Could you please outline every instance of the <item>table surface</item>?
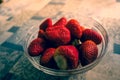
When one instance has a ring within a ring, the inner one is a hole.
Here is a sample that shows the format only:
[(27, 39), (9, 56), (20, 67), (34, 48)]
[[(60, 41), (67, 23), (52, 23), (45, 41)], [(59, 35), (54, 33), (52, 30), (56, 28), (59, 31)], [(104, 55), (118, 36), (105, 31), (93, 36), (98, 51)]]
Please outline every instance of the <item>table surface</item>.
[(120, 80), (120, 67), (119, 69), (120, 63), (120, 14), (119, 16), (120, 10), (120, 0), (90, 0), (88, 3), (88, 0), (18, 0), (4, 0), (4, 3), (0, 4), (0, 80), (51, 80), (59, 80), (59, 77), (55, 77), (50, 75), (48, 75), (34, 68), (32, 65), (25, 56), (24, 53), (22, 45), (23, 45), (23, 38), (26, 36), (23, 34), (27, 33), (26, 31), (30, 30), (30, 26), (32, 26), (39, 23), (43, 18), (49, 17), (54, 18), (54, 16), (58, 16), (62, 14), (63, 13), (77, 13), (82, 14), (93, 17), (95, 19), (101, 23), (107, 31), (109, 36), (109, 40), (108, 52), (100, 63), (93, 69), (89, 71), (86, 75), (86, 79), (89, 80)]

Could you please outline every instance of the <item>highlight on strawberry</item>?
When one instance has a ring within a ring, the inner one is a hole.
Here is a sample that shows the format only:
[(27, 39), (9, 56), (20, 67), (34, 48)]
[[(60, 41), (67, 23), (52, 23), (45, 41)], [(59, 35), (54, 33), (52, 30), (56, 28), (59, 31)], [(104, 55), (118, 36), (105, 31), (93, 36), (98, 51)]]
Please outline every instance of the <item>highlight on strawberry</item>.
[(51, 18), (48, 18), (41, 23), (39, 27), (38, 34), (35, 35), (39, 35), (32, 41), (31, 42), (28, 47), (28, 52), (31, 57), (41, 56), (40, 57), (40, 65), (50, 68), (63, 70), (74, 69), (78, 68), (78, 66), (81, 67), (88, 65), (93, 62), (97, 59), (99, 50), (98, 46), (102, 43), (102, 37), (100, 33), (92, 29), (84, 27), (84, 25), (81, 25), (81, 24), (78, 20), (74, 19), (69, 19), (68, 21), (66, 17), (61, 17), (61, 18), (54, 23), (53, 23)]

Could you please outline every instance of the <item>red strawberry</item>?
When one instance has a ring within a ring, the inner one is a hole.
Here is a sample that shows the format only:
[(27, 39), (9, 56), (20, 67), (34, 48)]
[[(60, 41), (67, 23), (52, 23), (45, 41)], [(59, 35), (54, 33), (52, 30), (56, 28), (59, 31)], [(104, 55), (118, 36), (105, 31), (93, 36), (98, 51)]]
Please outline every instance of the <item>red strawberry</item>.
[(41, 29), (45, 31), (47, 27), (51, 27), (52, 26), (52, 22), (51, 18), (47, 18), (46, 20), (42, 22), (42, 23), (39, 27), (39, 29)]
[(60, 18), (53, 26), (61, 26), (61, 25), (65, 26), (67, 23), (67, 19), (64, 17)]
[(79, 52), (80, 52), (80, 56), (79, 57), (81, 61), (81, 64), (84, 66), (92, 62), (96, 59), (98, 54), (98, 50), (97, 46), (93, 41), (89, 40), (85, 41), (85, 42), (81, 44)]
[(85, 30), (85, 27), (81, 26), (82, 32)]
[(39, 30), (38, 34), (38, 38), (45, 38), (45, 33), (42, 29), (40, 30)]
[(57, 45), (61, 45), (69, 43), (69, 42), (71, 39), (70, 31), (65, 27), (61, 26), (57, 26), (53, 27), (50, 27), (46, 29), (46, 38), (51, 41), (55, 44)]
[(72, 37), (77, 38), (81, 38), (82, 34), (82, 29), (78, 21), (74, 19), (72, 19), (69, 21), (68, 22), (66, 25), (66, 27), (70, 30)]
[(48, 48), (48, 50), (47, 48), (41, 57), (40, 60), (40, 64), (47, 67), (52, 68), (57, 68), (57, 66), (53, 58), (53, 56), (55, 52), (55, 48)]
[(72, 69), (77, 67), (78, 65), (79, 57), (79, 53), (77, 49), (75, 49), (77, 48), (72, 45), (66, 45), (64, 46), (59, 46), (56, 50), (54, 56), (54, 58), (57, 64), (60, 69)]
[(83, 32), (82, 36), (80, 40), (83, 42), (87, 40), (91, 40), (95, 42), (96, 44), (100, 44), (102, 41), (102, 39), (101, 35), (97, 32), (91, 29), (85, 29)]
[(37, 38), (33, 40), (30, 44), (28, 48), (28, 52), (30, 56), (38, 56), (44, 51), (44, 47), (45, 43), (43, 39), (41, 38)]

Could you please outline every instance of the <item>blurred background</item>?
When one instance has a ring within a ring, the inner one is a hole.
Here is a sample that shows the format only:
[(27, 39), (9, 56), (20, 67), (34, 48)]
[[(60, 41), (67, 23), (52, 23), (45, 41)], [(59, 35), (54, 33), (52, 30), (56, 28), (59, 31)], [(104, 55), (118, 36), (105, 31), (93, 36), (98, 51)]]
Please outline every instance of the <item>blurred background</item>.
[[(101, 23), (107, 31), (109, 35), (109, 48), (108, 53), (100, 64), (94, 68), (95, 69), (89, 71), (85, 77), (89, 80), (120, 80), (120, 73), (119, 75), (120, 70), (119, 65), (120, 67), (120, 0), (0, 0), (0, 80), (48, 80), (47, 77), (51, 80), (58, 80), (58, 78), (53, 76), (47, 75), (35, 69), (29, 62), (24, 55), (23, 49), (22, 45), (23, 39), (25, 36), (26, 31), (30, 30), (30, 26), (32, 26), (38, 23), (43, 19), (47, 17), (55, 18), (55, 16), (59, 16), (63, 13), (75, 13), (84, 15), (92, 17)], [(32, 70), (32, 75), (31, 73)]]

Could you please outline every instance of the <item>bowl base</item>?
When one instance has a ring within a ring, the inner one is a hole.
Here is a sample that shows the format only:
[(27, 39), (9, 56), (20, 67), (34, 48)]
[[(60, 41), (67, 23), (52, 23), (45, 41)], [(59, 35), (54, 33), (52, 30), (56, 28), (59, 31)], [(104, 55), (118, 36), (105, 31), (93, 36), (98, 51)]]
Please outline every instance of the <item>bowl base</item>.
[(59, 80), (86, 80), (86, 75), (85, 77), (86, 74), (84, 72), (83, 74), (79, 74), (68, 76), (60, 77)]

